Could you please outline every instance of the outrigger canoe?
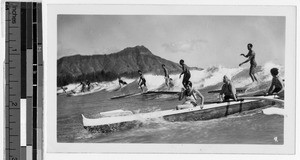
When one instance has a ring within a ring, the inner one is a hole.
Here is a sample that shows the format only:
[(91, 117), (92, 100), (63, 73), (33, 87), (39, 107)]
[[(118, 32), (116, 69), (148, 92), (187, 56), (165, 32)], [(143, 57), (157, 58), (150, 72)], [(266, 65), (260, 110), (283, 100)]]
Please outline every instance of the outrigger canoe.
[[(166, 110), (147, 113), (134, 114), (130, 111), (117, 110), (113, 111), (105, 112), (99, 114), (106, 115), (99, 118), (93, 119), (86, 118), (84, 115), (82, 115), (84, 128), (92, 132), (100, 132), (104, 133), (133, 128), (140, 125), (144, 122), (150, 119), (162, 118), (166, 120), (171, 122), (180, 121), (193, 121), (206, 120), (218, 118), (227, 116), (233, 114), (256, 109), (264, 107), (268, 105), (272, 105), (276, 102), (273, 100), (283, 102), (283, 100), (277, 100), (278, 96), (271, 95), (273, 96), (267, 96), (255, 97), (252, 101), (249, 97), (244, 100), (217, 103), (207, 104), (203, 105), (205, 106), (201, 110), (200, 106), (178, 110), (174, 109), (170, 110)], [(106, 116), (111, 114), (113, 116)]]

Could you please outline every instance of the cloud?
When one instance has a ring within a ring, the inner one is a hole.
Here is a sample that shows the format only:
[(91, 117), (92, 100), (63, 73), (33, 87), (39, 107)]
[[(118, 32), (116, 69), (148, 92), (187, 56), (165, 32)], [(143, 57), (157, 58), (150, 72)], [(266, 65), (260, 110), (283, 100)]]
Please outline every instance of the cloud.
[(183, 53), (190, 53), (192, 52), (201, 50), (207, 43), (207, 41), (206, 40), (198, 39), (193, 39), (195, 40), (183, 41), (176, 42), (164, 43), (162, 46), (166, 51), (176, 53), (180, 52)]

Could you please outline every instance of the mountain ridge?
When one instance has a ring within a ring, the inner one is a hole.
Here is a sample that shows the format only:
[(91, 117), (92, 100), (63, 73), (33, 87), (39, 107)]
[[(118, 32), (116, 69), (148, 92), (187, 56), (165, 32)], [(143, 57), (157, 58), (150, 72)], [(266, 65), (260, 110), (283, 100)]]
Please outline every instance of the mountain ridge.
[[(137, 71), (141, 70), (145, 73), (151, 73), (160, 75), (164, 73), (160, 64), (164, 64), (170, 73), (180, 73), (181, 69), (180, 65), (174, 62), (165, 59), (155, 55), (147, 48), (143, 46), (137, 46), (133, 47), (128, 47), (118, 52), (102, 55), (82, 55), (78, 54), (61, 58), (57, 60), (57, 82), (58, 86), (60, 86), (75, 82), (83, 81), (87, 80), (92, 81), (109, 81), (115, 79), (120, 76), (128, 77), (130, 78), (138, 76)], [(195, 67), (189, 67), (192, 69), (202, 69)]]

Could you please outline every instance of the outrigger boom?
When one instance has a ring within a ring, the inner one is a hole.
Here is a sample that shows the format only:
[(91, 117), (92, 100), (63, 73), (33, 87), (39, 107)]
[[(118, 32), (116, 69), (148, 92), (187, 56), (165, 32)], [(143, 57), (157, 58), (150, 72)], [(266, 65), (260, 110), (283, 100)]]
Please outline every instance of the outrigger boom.
[[(150, 119), (161, 118), (171, 122), (178, 121), (193, 121), (206, 120), (218, 118), (233, 114), (264, 107), (268, 105), (273, 105), (274, 101), (278, 101), (283, 102), (282, 100), (277, 100), (278, 96), (271, 95), (273, 96), (267, 96), (255, 97), (254, 96), (252, 100), (251, 97), (247, 97), (247, 99), (238, 101), (225, 102), (219, 103), (206, 104), (202, 110), (200, 106), (179, 110), (174, 109), (170, 110), (159, 111), (147, 113), (141, 113), (137, 114), (129, 113), (130, 111), (117, 110), (113, 111), (105, 112), (100, 113), (103, 115), (108, 114), (114, 114), (114, 116), (108, 117), (106, 116), (95, 119), (90, 119), (82, 115), (84, 128), (90, 131), (105, 132), (103, 133), (110, 132), (120, 130), (129, 129), (141, 125), (145, 121)], [(126, 112), (126, 114), (123, 113)]]

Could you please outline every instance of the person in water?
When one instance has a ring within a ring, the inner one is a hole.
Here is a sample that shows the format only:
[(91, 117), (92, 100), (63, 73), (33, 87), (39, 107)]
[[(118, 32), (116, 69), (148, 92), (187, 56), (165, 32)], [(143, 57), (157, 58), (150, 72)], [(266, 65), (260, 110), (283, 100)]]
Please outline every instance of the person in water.
[(220, 95), (220, 101), (223, 102), (230, 101), (228, 100), (232, 99), (236, 101), (237, 101), (236, 93), (236, 89), (235, 88), (228, 77), (225, 74), (223, 78), (223, 83), (224, 83), (221, 90)]
[(165, 77), (165, 83), (169, 90), (170, 87), (169, 84), (170, 83), (170, 79), (168, 71), (165, 66), (166, 65), (162, 64), (163, 72), (164, 70), (164, 77), (165, 75), (164, 79)]
[(197, 101), (198, 97), (201, 99), (200, 104), (201, 109), (203, 108), (204, 102), (204, 97), (199, 91), (192, 88), (192, 82), (188, 81), (184, 89), (183, 87), (179, 97), (180, 102), (183, 98), (185, 98), (185, 102), (181, 105), (177, 106), (177, 110), (179, 109), (188, 108), (192, 106), (194, 107), (197, 106)]
[(91, 84), (89, 80), (87, 80), (86, 83), (87, 87), (87, 91), (89, 91), (91, 88)]
[(81, 92), (85, 92), (85, 84), (82, 80), (80, 84), (82, 86), (81, 91)]
[(122, 77), (118, 77), (118, 79), (120, 87), (122, 87), (122, 85), (127, 85), (127, 83), (120, 78)]
[(184, 75), (182, 83), (184, 87), (187, 86), (187, 82), (188, 83), (191, 76), (191, 74), (186, 64), (184, 64), (184, 60), (181, 59), (179, 62), (179, 64), (180, 64), (182, 68), (182, 72), (179, 77), (180, 79), (182, 74)]
[(277, 68), (272, 68), (270, 71), (273, 78), (272, 81), (271, 85), (267, 93), (267, 95), (278, 94), (283, 93), (284, 89), (283, 81), (278, 75), (279, 72)]
[(143, 87), (143, 86), (147, 88), (146, 84), (146, 80), (144, 76), (143, 75), (141, 70), (138, 70), (139, 75), (140, 77), (139, 76), (139, 80), (138, 84), (142, 91), (143, 92), (144, 92)]
[(239, 55), (246, 57), (244, 58), (248, 58), (247, 60), (239, 64), (239, 66), (241, 66), (245, 63), (249, 62), (250, 60), (250, 67), (249, 74), (253, 82), (257, 81), (257, 77), (256, 79), (254, 72), (255, 74), (255, 69), (257, 65), (256, 61), (255, 60), (255, 53), (252, 49), (253, 46), (250, 42), (247, 46), (247, 48), (249, 51), (247, 55), (243, 54), (241, 54)]

